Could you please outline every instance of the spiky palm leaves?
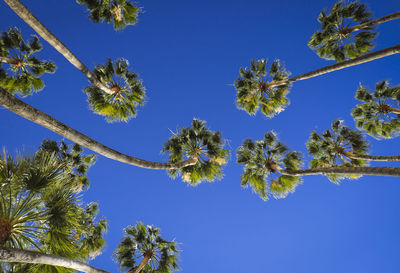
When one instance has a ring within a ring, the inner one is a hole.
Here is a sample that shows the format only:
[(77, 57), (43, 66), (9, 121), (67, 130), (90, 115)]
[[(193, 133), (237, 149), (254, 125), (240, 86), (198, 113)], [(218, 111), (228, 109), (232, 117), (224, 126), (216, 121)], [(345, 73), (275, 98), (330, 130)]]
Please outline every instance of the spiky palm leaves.
[(109, 58), (106, 65), (97, 65), (93, 71), (95, 76), (100, 82), (108, 87), (113, 93), (111, 94), (106, 93), (96, 86), (92, 85), (85, 88), (84, 91), (88, 96), (88, 101), (93, 111), (98, 114), (104, 115), (109, 122), (120, 121), (127, 121), (131, 118), (136, 116), (138, 105), (144, 105), (145, 91), (141, 81), (136, 73), (133, 73), (128, 70), (128, 61), (124, 59), (117, 59), (114, 64)]
[[(310, 162), (310, 168), (350, 167), (359, 167), (368, 165), (366, 161), (364, 160), (352, 158), (352, 155), (359, 154), (366, 154), (368, 150), (368, 144), (364, 139), (361, 133), (350, 129), (348, 127), (344, 126), (341, 120), (336, 120), (331, 123), (331, 128), (326, 130), (320, 135), (315, 131), (312, 132), (308, 141), (306, 144), (308, 152), (313, 158)], [(328, 174), (330, 175), (325, 175), (333, 182), (338, 183), (341, 179), (350, 178), (358, 178), (359, 175)]]
[(135, 226), (128, 226), (125, 230), (125, 235), (122, 239), (114, 252), (116, 261), (117, 261), (121, 269), (127, 270), (131, 273), (145, 272), (146, 273), (157, 273), (155, 272), (169, 273), (179, 269), (177, 262), (178, 253), (175, 241), (165, 241), (160, 235), (160, 229), (152, 226), (145, 226), (142, 222), (137, 222)]
[(241, 185), (244, 187), (250, 186), (262, 199), (266, 200), (271, 196), (278, 198), (285, 198), (290, 192), (294, 192), (297, 185), (302, 181), (300, 177), (280, 174), (282, 170), (298, 170), (302, 164), (301, 154), (297, 152), (290, 152), (287, 146), (278, 141), (277, 134), (271, 131), (264, 135), (264, 139), (255, 141), (247, 138), (237, 150), (237, 162), (244, 165), (244, 172), (241, 176)]
[(249, 68), (240, 68), (240, 77), (235, 81), (234, 85), (237, 91), (236, 103), (238, 108), (252, 115), (260, 109), (264, 115), (271, 118), (283, 110), (290, 103), (286, 96), (289, 92), (290, 87), (288, 83), (277, 86), (272, 86), (273, 82), (277, 82), (287, 80), (290, 73), (287, 72), (279, 60), (274, 60), (268, 71), (266, 67), (267, 61), (265, 60), (252, 60)]
[(104, 21), (108, 23), (112, 22), (115, 30), (119, 30), (123, 29), (127, 26), (136, 24), (138, 14), (141, 9), (133, 5), (130, 1), (126, 0), (77, 0), (77, 3), (82, 4), (86, 4), (89, 11), (90, 12), (89, 17), (94, 23), (98, 23)]
[(355, 58), (365, 53), (370, 51), (373, 46), (372, 40), (376, 37), (376, 33), (371, 31), (371, 26), (363, 28), (360, 32), (354, 34), (351, 25), (362, 23), (371, 20), (371, 13), (366, 10), (366, 6), (355, 1), (345, 5), (342, 0), (332, 6), (329, 14), (327, 14), (324, 9), (318, 16), (318, 20), (321, 24), (321, 30), (314, 33), (308, 43), (308, 46), (315, 51), (321, 57), (325, 59), (333, 59), (339, 62), (349, 59)]
[[(0, 41), (0, 87), (4, 88), (9, 92), (13, 94), (17, 93), (23, 96), (28, 95), (35, 91), (39, 91), (44, 88), (44, 83), (39, 77), (46, 73), (54, 73), (56, 69), (56, 65), (52, 62), (44, 61), (39, 60), (34, 54), (41, 50), (42, 46), (37, 36), (33, 36), (33, 38), (27, 42), (24, 41), (19, 30), (15, 28), (10, 28), (7, 32), (3, 32)], [(8, 68), (4, 70), (2, 66), (8, 66)]]
[(351, 112), (352, 115), (358, 128), (364, 130), (368, 134), (378, 139), (381, 138), (391, 138), (397, 136), (400, 131), (400, 109), (394, 107), (400, 105), (400, 86), (390, 87), (388, 81), (382, 81), (375, 84), (375, 92), (369, 92), (366, 87), (362, 86), (359, 87), (356, 92), (355, 98), (363, 102), (363, 104), (358, 104)]
[(173, 163), (180, 162), (188, 158), (191, 158), (197, 160), (197, 164), (178, 169), (168, 170), (168, 174), (172, 177), (175, 177), (181, 175), (183, 180), (191, 185), (196, 185), (200, 183), (204, 180), (211, 182), (222, 177), (222, 166), (226, 164), (229, 156), (229, 151), (224, 149), (223, 149), (225, 142), (222, 138), (220, 132), (212, 132), (205, 127), (205, 122), (197, 119), (193, 119), (191, 128), (181, 128), (179, 133), (174, 134), (164, 145), (162, 152), (169, 152), (169, 162)]

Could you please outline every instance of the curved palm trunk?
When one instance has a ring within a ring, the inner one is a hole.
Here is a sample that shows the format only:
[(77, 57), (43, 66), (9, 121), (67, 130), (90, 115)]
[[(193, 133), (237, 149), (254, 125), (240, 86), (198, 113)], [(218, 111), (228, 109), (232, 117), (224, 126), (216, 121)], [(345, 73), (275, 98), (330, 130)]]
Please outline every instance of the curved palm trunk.
[(356, 58), (331, 65), (323, 67), (319, 69), (297, 76), (290, 78), (286, 80), (275, 82), (271, 82), (267, 85), (270, 87), (273, 87), (311, 78), (338, 70), (357, 65), (371, 61), (388, 56), (400, 53), (400, 44), (384, 49), (367, 54)]
[(59, 266), (72, 269), (80, 272), (91, 273), (110, 273), (104, 270), (93, 267), (84, 263), (71, 260), (63, 257), (41, 253), (39, 252), (17, 249), (12, 248), (0, 247), (0, 261), (5, 262), (38, 264), (42, 264), (55, 266)]
[(389, 112), (392, 113), (400, 115), (400, 109), (394, 108), (389, 107)]
[(189, 159), (185, 161), (176, 163), (161, 163), (148, 161), (123, 154), (104, 145), (98, 142), (70, 127), (48, 115), (14, 97), (2, 88), (0, 88), (0, 104), (9, 110), (50, 130), (78, 144), (102, 155), (111, 159), (139, 167), (151, 169), (177, 169), (196, 164), (198, 160), (194, 159)]
[(368, 27), (386, 22), (397, 19), (400, 19), (400, 12), (396, 12), (396, 13), (391, 14), (380, 18), (363, 23), (349, 28), (347, 28), (346, 33), (349, 33), (357, 31)]
[(99, 88), (103, 91), (109, 94), (113, 94), (113, 92), (104, 85), (99, 81), (98, 81), (94, 75), (71, 51), (40, 22), (19, 0), (4, 0), (17, 15), (22, 19), (30, 26), (44, 39), (51, 45), (88, 78), (91, 83)]
[(16, 64), (16, 60), (13, 58), (4, 57), (0, 57), (0, 62), (3, 63), (12, 64)]
[(151, 256), (152, 255), (145, 255), (143, 259), (135, 270), (132, 270), (127, 273), (139, 273), (148, 262), (150, 260)]
[(331, 167), (329, 168), (317, 168), (298, 170), (284, 170), (280, 171), (282, 174), (287, 175), (295, 176), (316, 175), (339, 174), (344, 174), (342, 175), (349, 174), (365, 175), (394, 176), (400, 176), (400, 167)]
[(364, 155), (357, 155), (350, 152), (348, 152), (344, 151), (343, 154), (344, 155), (349, 158), (356, 159), (366, 160), (371, 161), (400, 161), (400, 155), (388, 156), (382, 156)]

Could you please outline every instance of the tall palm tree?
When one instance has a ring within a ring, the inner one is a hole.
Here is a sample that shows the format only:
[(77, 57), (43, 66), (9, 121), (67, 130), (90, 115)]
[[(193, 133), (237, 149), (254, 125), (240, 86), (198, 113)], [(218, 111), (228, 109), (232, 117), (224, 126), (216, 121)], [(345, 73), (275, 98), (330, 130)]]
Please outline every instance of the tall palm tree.
[[(240, 71), (240, 76), (235, 82), (235, 86), (237, 90), (237, 102), (239, 101), (242, 103), (238, 103), (238, 107), (246, 111), (250, 114), (253, 114), (258, 109), (257, 104), (261, 102), (267, 110), (272, 111), (276, 114), (282, 111), (282, 106), (286, 106), (289, 102), (285, 97), (287, 93), (279, 96), (279, 101), (285, 102), (278, 105), (281, 107), (275, 107), (277, 101), (273, 100), (269, 100), (268, 97), (264, 97), (261, 101), (257, 95), (254, 101), (256, 106), (250, 101), (246, 106), (246, 98), (245, 94), (256, 94), (263, 93), (261, 86), (255, 86), (253, 81), (257, 80), (255, 73), (250, 70), (241, 68)], [(280, 80), (270, 80), (269, 82), (265, 82), (268, 89), (273, 90), (274, 87), (282, 86), (286, 86), (294, 82), (312, 78), (318, 76), (335, 71), (364, 63), (388, 56), (400, 53), (400, 44), (388, 48), (366, 54), (356, 58), (320, 68), (297, 76)], [(257, 61), (252, 61), (252, 63), (256, 64), (264, 62), (264, 60)], [(249, 78), (245, 80), (242, 74), (242, 70), (245, 74)], [(272, 117), (274, 114), (267, 111), (268, 117)], [(250, 81), (254, 84), (249, 85)], [(251, 99), (251, 95), (247, 98)], [(237, 85), (238, 82), (242, 84)]]
[(89, 17), (94, 23), (98, 23), (104, 21), (108, 23), (112, 22), (115, 30), (119, 30), (123, 29), (127, 26), (136, 24), (138, 14), (140, 9), (127, 0), (77, 0), (77, 3), (86, 5), (89, 11)]
[(203, 120), (193, 119), (191, 128), (181, 128), (179, 133), (175, 133), (165, 144), (161, 152), (169, 152), (169, 162), (174, 164), (188, 159), (194, 159), (196, 163), (195, 164), (178, 169), (174, 169), (168, 170), (168, 173), (171, 177), (182, 176), (183, 181), (187, 182), (191, 185), (196, 185), (200, 183), (204, 180), (211, 182), (222, 177), (222, 168), (227, 162), (229, 155), (229, 151), (224, 149), (225, 142), (222, 138), (220, 132), (213, 132), (207, 129)]
[(136, 116), (137, 111), (136, 109), (138, 105), (144, 105), (145, 91), (141, 81), (136, 73), (133, 73), (128, 70), (128, 61), (124, 59), (117, 59), (114, 64), (109, 58), (106, 65), (99, 65), (95, 67), (94, 72), (97, 79), (103, 84), (107, 86), (113, 93), (109, 94), (102, 91), (101, 89), (94, 85), (89, 86), (84, 89), (88, 96), (88, 102), (94, 112), (101, 115), (104, 115), (109, 122), (118, 121), (127, 121), (131, 118)]
[(366, 87), (361, 86), (356, 90), (355, 98), (364, 103), (357, 105), (351, 112), (352, 115), (358, 128), (364, 130), (368, 134), (378, 139), (381, 138), (391, 138), (397, 136), (400, 132), (400, 109), (394, 107), (400, 105), (400, 86), (390, 87), (388, 81), (384, 80), (375, 84), (375, 91), (373, 92), (368, 91)]
[(250, 68), (241, 68), (239, 72), (241, 76), (235, 81), (234, 85), (237, 90), (237, 94), (236, 103), (238, 108), (244, 110), (250, 114), (256, 114), (259, 108), (263, 114), (268, 117), (272, 117), (284, 109), (289, 104), (289, 100), (285, 97), (289, 92), (290, 87), (289, 84), (278, 86), (269, 86), (270, 81), (278, 82), (283, 80), (287, 80), (290, 73), (287, 72), (279, 60), (274, 60), (271, 64), (268, 71), (266, 70), (267, 60), (252, 60), (251, 63)]
[[(163, 239), (160, 235), (160, 229), (152, 226), (145, 226), (142, 222), (137, 222), (135, 226), (129, 226), (124, 229), (125, 235), (122, 239), (114, 252), (115, 258), (118, 263), (120, 268), (124, 270), (128, 270), (128, 273), (140, 273), (138, 272), (154, 273), (158, 272), (169, 273), (179, 269), (177, 262), (179, 252), (174, 241), (168, 241)], [(138, 260), (141, 260), (138, 265)]]
[(264, 200), (268, 200), (270, 196), (277, 198), (285, 198), (290, 192), (294, 192), (297, 185), (303, 181), (299, 177), (284, 175), (280, 173), (282, 169), (288, 169), (298, 170), (302, 164), (301, 154), (297, 152), (290, 152), (287, 146), (279, 142), (275, 132), (270, 131), (265, 134), (263, 139), (254, 142), (250, 139), (245, 139), (237, 151), (237, 163), (243, 164), (244, 172), (241, 176), (241, 183), (242, 187), (251, 187), (255, 193), (259, 195)]
[(48, 115), (12, 96), (6, 91), (0, 87), (0, 105), (17, 114), (42, 126), (78, 144), (102, 155), (111, 159), (119, 161), (128, 164), (144, 168), (153, 169), (178, 169), (198, 163), (196, 159), (192, 158), (179, 162), (171, 163), (161, 163), (149, 161), (123, 154), (104, 145), (79, 132)]
[[(343, 1), (339, 1), (332, 6), (328, 15), (324, 9), (318, 16), (318, 20), (321, 24), (321, 29), (312, 35), (307, 45), (316, 52), (321, 58), (328, 59), (333, 59), (339, 62), (357, 57), (371, 50), (374, 45), (372, 41), (378, 33), (372, 31), (373, 27), (381, 23), (400, 18), (400, 11), (371, 21), (371, 14), (367, 9), (365, 5), (356, 1), (351, 2), (346, 5)], [(355, 34), (358, 30), (359, 32)]]
[[(39, 60), (34, 54), (42, 49), (42, 46), (37, 36), (33, 36), (33, 38), (27, 42), (24, 41), (19, 30), (15, 28), (9, 28), (8, 32), (3, 32), (1, 36), (0, 47), (0, 69), (4, 71), (0, 75), (0, 86), (6, 89), (13, 94), (17, 93), (23, 96), (28, 95), (35, 91), (39, 91), (43, 89), (44, 85), (43, 81), (39, 77), (46, 73), (54, 73), (56, 69), (55, 63), (46, 61)], [(3, 70), (3, 65), (7, 65), (8, 69)]]

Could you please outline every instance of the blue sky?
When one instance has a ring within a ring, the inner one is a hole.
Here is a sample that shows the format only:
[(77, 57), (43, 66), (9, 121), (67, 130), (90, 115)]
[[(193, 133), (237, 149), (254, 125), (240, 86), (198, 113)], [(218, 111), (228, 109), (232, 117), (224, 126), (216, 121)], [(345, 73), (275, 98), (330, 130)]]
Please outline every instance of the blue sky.
[[(281, 59), (292, 75), (298, 75), (332, 63), (320, 58), (306, 46), (308, 39), (319, 27), (316, 18), (321, 10), (331, 6), (335, 1), (319, 0), (298, 1), (224, 0), (185, 1), (181, 0), (139, 2), (143, 9), (137, 25), (116, 33), (110, 25), (90, 23), (84, 8), (73, 1), (23, 1), (30, 10), (90, 68), (111, 58), (126, 58), (143, 80), (147, 93), (147, 103), (129, 123), (106, 123), (104, 118), (91, 112), (82, 89), (89, 84), (87, 79), (48, 44), (42, 40), (44, 48), (40, 55), (57, 63), (58, 69), (54, 75), (45, 75), (45, 90), (22, 100), (104, 144), (128, 154), (154, 161), (166, 161), (168, 156), (160, 154), (163, 143), (180, 127), (189, 127), (193, 117), (206, 120), (209, 129), (221, 131), (232, 153), (223, 180), (191, 187), (177, 179), (171, 180), (164, 171), (147, 170), (123, 164), (100, 156), (90, 172), (91, 188), (82, 196), (86, 202), (99, 201), (102, 216), (109, 220), (109, 230), (106, 236), (107, 244), (103, 253), (90, 264), (117, 273), (117, 266), (112, 260), (112, 253), (123, 233), (123, 228), (139, 221), (160, 227), (164, 237), (181, 243), (180, 265), (183, 272), (234, 273), (257, 272), (289, 273), (400, 272), (399, 250), (400, 240), (399, 199), (400, 187), (399, 178), (365, 177), (335, 185), (322, 176), (305, 177), (302, 185), (286, 199), (263, 201), (249, 189), (240, 188), (241, 165), (236, 164), (235, 151), (245, 138), (260, 139), (269, 129), (278, 132), (281, 140), (295, 150), (301, 151), (308, 161), (304, 144), (312, 130), (324, 131), (336, 117), (355, 128), (350, 112), (355, 105), (354, 93), (360, 83), (373, 89), (374, 83), (387, 78), (394, 85), (400, 84), (399, 71), (400, 56), (393, 56), (293, 84), (290, 95), (291, 105), (274, 119), (268, 119), (261, 115), (251, 116), (236, 108), (233, 83), (240, 67), (248, 66), (252, 58)], [(0, 107), (0, 144), (12, 152), (23, 149), (28, 152), (35, 151), (43, 139), (61, 140), (59, 136)], [(376, 50), (398, 44), (400, 21), (393, 21), (379, 26)], [(4, 31), (10, 26), (19, 27), (26, 38), (34, 32), (1, 1), (0, 31)], [(368, 136), (372, 154), (383, 155), (399, 154), (400, 138), (378, 141)], [(367, 4), (377, 18), (399, 10), (398, 0), (369, 0)]]

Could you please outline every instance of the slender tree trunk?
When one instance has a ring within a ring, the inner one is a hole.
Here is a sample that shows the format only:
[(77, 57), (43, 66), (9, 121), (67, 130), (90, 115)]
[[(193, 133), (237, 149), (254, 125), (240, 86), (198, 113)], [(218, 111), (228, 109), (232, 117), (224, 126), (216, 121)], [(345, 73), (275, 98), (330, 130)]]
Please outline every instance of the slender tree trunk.
[(177, 169), (196, 164), (197, 163), (197, 159), (189, 159), (182, 162), (174, 163), (160, 163), (148, 161), (123, 154), (104, 145), (96, 141), (59, 121), (35, 108), (14, 97), (2, 88), (0, 88), (0, 104), (9, 110), (50, 130), (78, 144), (102, 155), (111, 159), (139, 167), (151, 169)]
[(3, 63), (12, 64), (16, 64), (16, 60), (13, 58), (4, 57), (0, 57), (0, 62)]
[(282, 174), (287, 175), (297, 176), (314, 175), (341, 174), (345, 175), (348, 174), (364, 175), (395, 176), (400, 176), (400, 167), (332, 167), (328, 168), (317, 168), (298, 170), (284, 170), (280, 171)]
[(19, 263), (42, 264), (55, 266), (59, 266), (72, 269), (80, 272), (91, 273), (110, 273), (104, 270), (93, 267), (84, 263), (71, 260), (63, 257), (41, 253), (39, 252), (17, 249), (12, 248), (0, 247), (0, 261), (4, 262), (13, 263)]
[(367, 54), (356, 58), (331, 65), (323, 67), (319, 69), (297, 76), (290, 78), (286, 80), (275, 82), (270, 82), (267, 87), (273, 87), (282, 85), (311, 78), (332, 72), (338, 70), (357, 65), (371, 61), (388, 56), (400, 53), (400, 44), (384, 49)]
[(390, 114), (391, 113), (392, 113), (400, 115), (400, 109), (394, 108), (389, 107)]
[(344, 155), (349, 158), (354, 159), (358, 159), (372, 161), (400, 161), (400, 155), (388, 156), (382, 156), (364, 155), (359, 155), (344, 151), (343, 154)]
[(143, 259), (135, 270), (132, 270), (127, 273), (139, 273), (148, 262), (150, 260), (151, 256), (152, 255), (145, 255)]
[(346, 33), (349, 33), (357, 31), (368, 27), (386, 22), (397, 19), (400, 19), (400, 12), (396, 12), (396, 13), (391, 14), (380, 18), (363, 23), (349, 28), (348, 27)]
[(91, 83), (99, 88), (103, 91), (109, 94), (113, 94), (113, 92), (99, 81), (97, 80), (95, 76), (66, 46), (45, 27), (30, 11), (27, 7), (22, 4), (19, 0), (4, 0), (17, 15), (22, 19), (30, 26), (44, 39), (51, 45), (88, 78)]

